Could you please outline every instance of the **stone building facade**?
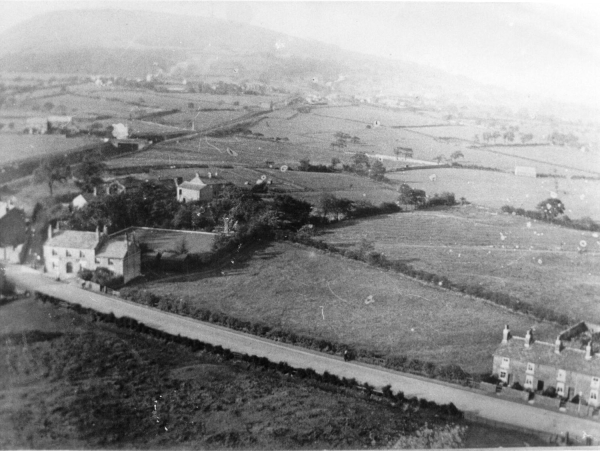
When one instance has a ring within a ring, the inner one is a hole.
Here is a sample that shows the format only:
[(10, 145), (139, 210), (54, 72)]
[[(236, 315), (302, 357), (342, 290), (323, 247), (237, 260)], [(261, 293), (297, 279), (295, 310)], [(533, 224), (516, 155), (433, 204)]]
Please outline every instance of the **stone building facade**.
[(562, 334), (558, 336), (554, 344), (535, 340), (531, 330), (523, 337), (513, 337), (507, 325), (503, 332), (503, 341), (493, 354), (493, 373), (503, 382), (510, 386), (517, 382), (527, 390), (535, 392), (541, 392), (553, 386), (558, 396), (567, 400), (571, 400), (577, 396), (588, 404), (596, 407), (600, 405), (600, 356), (592, 353), (592, 343), (588, 342), (584, 350), (564, 346)]

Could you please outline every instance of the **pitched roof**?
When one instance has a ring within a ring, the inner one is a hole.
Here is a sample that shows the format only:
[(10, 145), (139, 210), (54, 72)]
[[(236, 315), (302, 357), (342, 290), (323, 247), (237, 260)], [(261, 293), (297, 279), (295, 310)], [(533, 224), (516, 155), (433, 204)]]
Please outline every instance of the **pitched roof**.
[(555, 348), (554, 344), (534, 340), (528, 349), (524, 347), (524, 338), (520, 337), (513, 337), (505, 344), (500, 344), (494, 353), (496, 355), (523, 362), (529, 362), (540, 365), (544, 365), (588, 375), (595, 376), (600, 376), (600, 355), (593, 355), (591, 360), (585, 360), (585, 350), (566, 347), (558, 354), (554, 353)]
[(97, 236), (95, 232), (87, 232), (68, 230), (63, 231), (57, 231), (52, 238), (46, 241), (45, 246), (79, 249), (94, 249), (98, 242)]
[(178, 188), (183, 188), (191, 190), (200, 191), (206, 188), (208, 186), (203, 184), (204, 185), (197, 184), (190, 182), (184, 182), (178, 186), (180, 187)]
[(108, 237), (100, 247), (97, 252), (96, 255), (100, 257), (111, 258), (124, 258), (126, 254), (128, 249), (127, 244), (127, 234), (119, 234), (117, 235), (113, 235)]

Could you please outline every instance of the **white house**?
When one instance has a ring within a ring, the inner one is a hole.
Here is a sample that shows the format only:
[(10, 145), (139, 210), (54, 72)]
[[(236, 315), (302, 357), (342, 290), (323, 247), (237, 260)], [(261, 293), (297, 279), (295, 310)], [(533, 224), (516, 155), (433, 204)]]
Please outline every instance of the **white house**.
[(209, 201), (213, 199), (213, 197), (221, 191), (224, 184), (219, 182), (213, 183), (206, 183), (201, 180), (200, 176), (197, 172), (195, 176), (192, 180), (179, 184), (177, 179), (175, 179), (177, 200), (180, 202), (201, 201)]
[(68, 230), (54, 232), (49, 225), (48, 234), (48, 239), (43, 247), (43, 252), (46, 272), (60, 278), (68, 278), (75, 277), (80, 269), (94, 270), (99, 267), (107, 268), (117, 275), (122, 275), (125, 283), (141, 274), (141, 252), (134, 234), (126, 233), (118, 233), (108, 236), (106, 228), (102, 233), (98, 230), (94, 232), (87, 232)]

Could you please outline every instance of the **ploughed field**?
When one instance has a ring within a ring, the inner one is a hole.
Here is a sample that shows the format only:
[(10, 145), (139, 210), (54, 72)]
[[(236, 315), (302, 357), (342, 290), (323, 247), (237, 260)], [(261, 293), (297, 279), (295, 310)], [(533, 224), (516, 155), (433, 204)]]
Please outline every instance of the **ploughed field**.
[[(428, 409), (400, 409), (365, 399), (363, 394), (307, 380), (302, 380), (267, 371), (247, 363), (226, 361), (214, 355), (202, 352), (196, 353), (184, 346), (159, 340), (108, 324), (94, 322), (91, 315), (81, 315), (62, 308), (30, 299), (20, 299), (0, 307), (0, 354), (3, 363), (0, 379), (0, 447), (11, 449), (156, 448), (281, 449), (348, 449), (389, 447), (401, 438), (419, 443), (415, 433), (431, 428), (446, 446), (461, 443), (448, 436), (443, 438), (444, 421)], [(543, 443), (534, 437), (521, 434), (507, 435), (488, 426), (469, 425), (462, 442), (465, 446), (518, 446)]]
[[(150, 282), (143, 287), (157, 294), (178, 296), (196, 306), (224, 313), (240, 319), (263, 323), (299, 334), (345, 343), (356, 348), (367, 348), (385, 355), (400, 355), (441, 364), (459, 364), (466, 370), (479, 373), (487, 373), (491, 371), (492, 353), (501, 339), (501, 329), (508, 323), (517, 335), (523, 335), (528, 327), (535, 327), (539, 339), (552, 340), (561, 329), (553, 325), (542, 324), (522, 315), (514, 314), (496, 306), (423, 284), (398, 274), (384, 271), (338, 256), (325, 254), (310, 248), (277, 242), (257, 251), (246, 261), (237, 261), (235, 256), (223, 276), (188, 278), (174, 282)], [(374, 303), (364, 302), (372, 294)]]
[(389, 259), (406, 261), (416, 268), (447, 277), (450, 281), (468, 284), (481, 284), (487, 289), (511, 294), (523, 301), (544, 306), (577, 318), (600, 322), (600, 299), (600, 239), (597, 233), (585, 232), (563, 228), (517, 216), (499, 213), (471, 206), (439, 211), (419, 211), (382, 216), (330, 226), (320, 239), (341, 248), (356, 248), (364, 237), (372, 241), (376, 251), (384, 253)]

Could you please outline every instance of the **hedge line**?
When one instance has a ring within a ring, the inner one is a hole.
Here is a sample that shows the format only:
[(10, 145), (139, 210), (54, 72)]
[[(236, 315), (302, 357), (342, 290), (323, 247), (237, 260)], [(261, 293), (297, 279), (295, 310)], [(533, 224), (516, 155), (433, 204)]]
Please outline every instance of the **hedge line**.
[(600, 225), (591, 219), (587, 218), (576, 220), (571, 220), (567, 215), (560, 218), (549, 218), (543, 215), (540, 211), (532, 210), (526, 210), (522, 208), (516, 208), (509, 205), (505, 205), (500, 208), (502, 212), (528, 217), (528, 218), (561, 226), (572, 229), (589, 231), (594, 232), (600, 231)]
[[(309, 379), (322, 383), (345, 388), (363, 389), (368, 396), (379, 393), (375, 392), (374, 387), (367, 383), (360, 384), (354, 378), (348, 379), (344, 377), (339, 377), (326, 371), (322, 375), (311, 368), (295, 368), (284, 362), (276, 363), (264, 357), (233, 352), (227, 348), (187, 337), (177, 336), (150, 327), (132, 318), (124, 316), (118, 318), (111, 312), (107, 314), (76, 304), (67, 303), (51, 296), (35, 292), (36, 299), (55, 304), (65, 304), (79, 314), (91, 314), (94, 320), (115, 324), (120, 327), (127, 328), (161, 339), (187, 346), (194, 351), (205, 351), (220, 356), (225, 360), (237, 359), (268, 370), (292, 375), (301, 379)], [(383, 399), (388, 401), (397, 407), (409, 406), (430, 409), (447, 419), (458, 419), (463, 417), (463, 413), (452, 403), (441, 404), (421, 398), (414, 397), (406, 398), (403, 392), (393, 393), (390, 385), (386, 385), (380, 392)]]
[(365, 254), (358, 250), (349, 249), (345, 250), (337, 248), (324, 242), (312, 239), (308, 237), (288, 234), (288, 240), (326, 251), (338, 254), (348, 258), (364, 262), (370, 265), (393, 271), (448, 289), (486, 300), (510, 309), (516, 312), (520, 312), (534, 317), (539, 320), (551, 321), (565, 326), (575, 322), (575, 319), (565, 314), (561, 314), (541, 305), (536, 305), (526, 302), (506, 293), (490, 290), (478, 285), (472, 285), (463, 283), (453, 282), (444, 276), (417, 269), (406, 263), (390, 260), (380, 253), (372, 252)]
[(124, 288), (120, 292), (122, 298), (138, 303), (199, 320), (216, 324), (235, 330), (265, 338), (326, 353), (337, 355), (343, 355), (344, 351), (348, 350), (354, 359), (370, 364), (379, 365), (395, 370), (466, 385), (472, 376), (457, 365), (447, 365), (439, 366), (431, 362), (425, 362), (418, 359), (411, 359), (406, 356), (394, 355), (384, 357), (368, 349), (353, 349), (347, 344), (321, 339), (299, 334), (261, 323), (242, 320), (220, 312), (216, 312), (191, 305), (187, 302), (174, 297), (164, 296), (159, 296), (146, 290), (141, 290), (134, 288)]

